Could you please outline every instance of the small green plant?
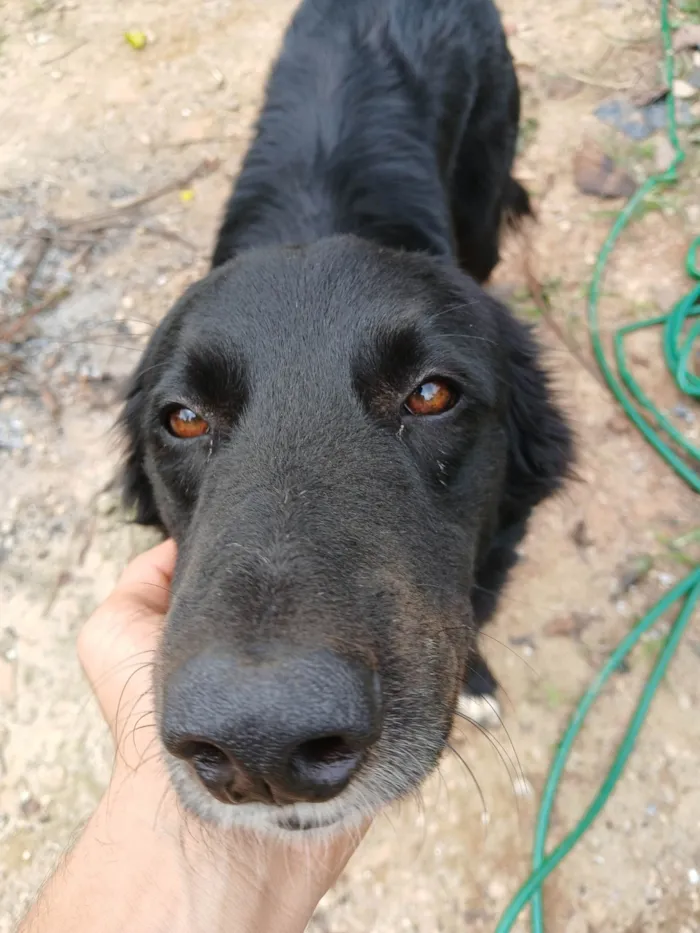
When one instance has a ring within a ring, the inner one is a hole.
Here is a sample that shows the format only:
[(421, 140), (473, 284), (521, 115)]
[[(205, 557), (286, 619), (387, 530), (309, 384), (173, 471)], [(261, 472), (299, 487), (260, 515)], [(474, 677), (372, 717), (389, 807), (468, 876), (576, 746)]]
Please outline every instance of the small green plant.
[(517, 153), (522, 154), (533, 142), (539, 128), (539, 122), (535, 117), (530, 117), (521, 122), (517, 145)]
[(700, 0), (683, 0), (679, 9), (693, 19), (700, 20)]
[(637, 208), (634, 214), (634, 219), (638, 220), (644, 217), (648, 214), (656, 212), (661, 213), (666, 216), (671, 216), (678, 212), (678, 206), (676, 198), (666, 193), (651, 194), (644, 198)]
[(666, 644), (668, 636), (657, 638), (650, 638), (641, 642), (638, 649), (640, 655), (644, 662), (650, 665), (655, 662)]
[(565, 699), (563, 692), (555, 685), (550, 683), (545, 683), (542, 688), (544, 693), (545, 701), (548, 707), (553, 710), (561, 707)]

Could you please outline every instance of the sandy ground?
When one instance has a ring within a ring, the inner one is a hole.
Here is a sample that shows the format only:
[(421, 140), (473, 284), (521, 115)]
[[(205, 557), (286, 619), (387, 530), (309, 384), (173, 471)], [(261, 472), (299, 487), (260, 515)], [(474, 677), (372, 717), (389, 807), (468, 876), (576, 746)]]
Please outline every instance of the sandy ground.
[[(31, 232), (46, 222), (80, 218), (149, 192), (210, 160), (193, 183), (103, 225), (73, 226), (45, 257), (34, 297), (67, 293), (23, 330), (0, 360), (0, 575), (0, 933), (8, 932), (97, 798), (110, 772), (110, 745), (75, 660), (75, 633), (127, 561), (152, 538), (127, 524), (109, 484), (118, 459), (112, 427), (119, 384), (132, 366), (145, 335), (185, 286), (204, 270), (219, 212), (245, 148), (266, 71), (294, 0), (3, 1), (0, 21), (0, 265), (12, 274), (31, 243)], [(581, 441), (580, 481), (538, 514), (497, 622), (489, 629), (484, 648), (505, 688), (504, 761), (476, 731), (463, 732), (458, 743), (485, 796), (489, 819), (485, 826), (475, 783), (454, 755), (425, 788), (423, 810), (408, 804), (382, 819), (310, 926), (316, 933), (489, 932), (527, 869), (534, 809), (552, 750), (577, 696), (636, 617), (685, 571), (669, 544), (700, 521), (698, 502), (628, 427), (600, 386), (544, 327), (551, 362)], [(504, 0), (502, 6), (526, 96), (520, 174), (539, 202), (538, 267), (562, 326), (585, 347), (582, 294), (616, 203), (580, 195), (572, 181), (572, 157), (584, 136), (591, 135), (639, 179), (664, 155), (656, 143), (633, 143), (596, 122), (591, 112), (603, 98), (655, 81), (656, 5), (638, 0)], [(689, 933), (700, 930), (700, 619), (695, 619), (654, 707), (628, 771), (601, 819), (545, 889), (549, 930), (559, 933)], [(682, 184), (656, 202), (623, 241), (607, 279), (603, 315), (608, 324), (664, 310), (686, 286), (682, 262), (690, 237), (700, 231), (698, 146), (691, 144)], [(643, 644), (607, 691), (571, 761), (553, 830), (559, 837), (589, 801), (659, 644), (659, 636)], [(651, 334), (634, 343), (634, 365), (645, 386), (672, 409), (677, 403), (661, 365), (657, 337)], [(520, 248), (513, 244), (498, 276), (523, 314), (533, 314), (524, 287)], [(625, 593), (619, 582), (639, 554), (651, 557), (651, 571)], [(152, 41), (139, 53), (123, 40), (125, 29), (144, 29)], [(698, 412), (674, 414), (698, 441)], [(10, 314), (18, 311), (1, 276), (0, 296)], [(516, 754), (525, 779), (512, 782)]]

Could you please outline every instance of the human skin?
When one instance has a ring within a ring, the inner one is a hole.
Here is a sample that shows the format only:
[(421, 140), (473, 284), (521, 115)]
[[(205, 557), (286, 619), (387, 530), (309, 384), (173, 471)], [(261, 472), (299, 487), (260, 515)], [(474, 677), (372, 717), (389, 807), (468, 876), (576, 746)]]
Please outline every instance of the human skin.
[(67, 853), (19, 928), (18, 933), (136, 933), (269, 933), (302, 933), (321, 897), (335, 881), (363, 835), (363, 831), (295, 843), (274, 836), (256, 837), (244, 831), (205, 826), (183, 810), (171, 787), (155, 733), (150, 661), (156, 649), (167, 611), (176, 550), (169, 540), (132, 561), (112, 593), (85, 624), (78, 641), (79, 657), (115, 742), (115, 766), (109, 786), (71, 851)]

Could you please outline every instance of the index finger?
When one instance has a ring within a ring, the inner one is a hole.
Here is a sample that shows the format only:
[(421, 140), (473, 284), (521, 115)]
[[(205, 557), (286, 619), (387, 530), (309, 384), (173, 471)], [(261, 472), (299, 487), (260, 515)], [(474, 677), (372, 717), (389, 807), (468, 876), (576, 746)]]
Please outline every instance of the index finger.
[(118, 600), (125, 599), (145, 604), (150, 609), (157, 612), (165, 613), (168, 609), (172, 579), (174, 573), (177, 550), (173, 540), (169, 539), (136, 557), (126, 568), (119, 579), (110, 599)]

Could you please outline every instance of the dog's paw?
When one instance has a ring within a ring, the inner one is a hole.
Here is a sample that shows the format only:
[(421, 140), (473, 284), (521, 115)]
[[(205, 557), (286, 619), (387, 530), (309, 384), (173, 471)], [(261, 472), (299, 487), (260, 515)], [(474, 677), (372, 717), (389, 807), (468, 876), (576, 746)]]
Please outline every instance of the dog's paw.
[(487, 694), (482, 695), (460, 694), (457, 706), (457, 714), (467, 720), (488, 729), (495, 729), (502, 725), (500, 706), (495, 696)]

